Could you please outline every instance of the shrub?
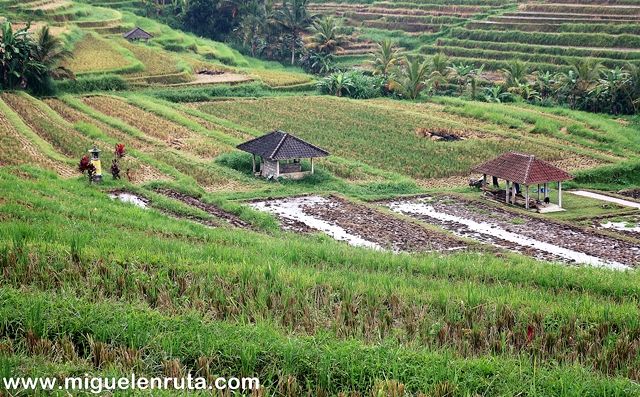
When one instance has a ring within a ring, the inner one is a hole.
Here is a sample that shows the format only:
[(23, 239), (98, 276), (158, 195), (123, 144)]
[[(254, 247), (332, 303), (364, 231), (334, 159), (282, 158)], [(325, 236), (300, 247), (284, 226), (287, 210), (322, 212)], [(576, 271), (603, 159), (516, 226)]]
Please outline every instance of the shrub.
[(330, 75), (319, 81), (317, 85), (318, 90), (323, 94), (328, 94), (338, 96), (344, 96), (357, 99), (368, 99), (382, 96), (382, 90), (384, 83), (384, 78), (380, 76), (374, 76), (368, 75), (360, 71), (350, 71), (346, 72), (337, 72)]
[(237, 171), (241, 172), (245, 174), (251, 175), (252, 171), (252, 157), (250, 154), (242, 152), (231, 152), (222, 154), (215, 159), (215, 162), (221, 165)]
[(58, 91), (69, 93), (83, 93), (97, 91), (121, 91), (129, 88), (128, 82), (119, 76), (107, 74), (108, 75), (101, 75), (85, 77), (82, 77), (75, 80), (64, 80), (56, 82), (56, 87)]

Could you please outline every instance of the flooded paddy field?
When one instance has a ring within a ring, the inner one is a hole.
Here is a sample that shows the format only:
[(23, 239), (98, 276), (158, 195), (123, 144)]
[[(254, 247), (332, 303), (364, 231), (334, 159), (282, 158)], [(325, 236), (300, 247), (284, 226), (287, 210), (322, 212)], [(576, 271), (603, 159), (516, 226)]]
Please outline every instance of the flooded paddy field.
[(356, 204), (335, 196), (324, 197), (318, 196), (301, 196), (288, 198), (257, 201), (250, 204), (253, 208), (271, 213), (278, 217), (284, 229), (304, 233), (318, 231), (324, 232), (337, 240), (344, 241), (355, 246), (366, 247), (374, 249), (387, 249), (395, 251), (449, 251), (466, 249), (469, 244), (450, 235), (425, 228), (417, 224), (383, 212), (366, 205)]
[(605, 235), (589, 229), (519, 213), (480, 202), (445, 196), (410, 198), (386, 202), (382, 203), (392, 210), (431, 224), (437, 225), (458, 235), (544, 260), (558, 261), (596, 266), (622, 270), (632, 268), (640, 263), (640, 246), (631, 242)]
[[(598, 227), (582, 227), (545, 218), (537, 217), (484, 203), (447, 196), (425, 196), (378, 202), (379, 209), (369, 205), (357, 204), (335, 196), (302, 196), (251, 202), (251, 207), (274, 214), (278, 217), (284, 229), (302, 233), (321, 231), (336, 239), (355, 246), (413, 252), (428, 251), (446, 252), (469, 249), (469, 240), (474, 240), (493, 249), (502, 249), (544, 260), (625, 270), (640, 265), (640, 245), (624, 237), (638, 231), (636, 226), (628, 222), (623, 225), (613, 222), (603, 224)], [(597, 228), (618, 229), (625, 227), (625, 232), (618, 238), (606, 233), (600, 233)], [(398, 217), (384, 211), (398, 212)], [(415, 223), (402, 217), (415, 218)]]
[(588, 221), (587, 224), (597, 229), (605, 230), (640, 240), (640, 214), (622, 215), (594, 218)]

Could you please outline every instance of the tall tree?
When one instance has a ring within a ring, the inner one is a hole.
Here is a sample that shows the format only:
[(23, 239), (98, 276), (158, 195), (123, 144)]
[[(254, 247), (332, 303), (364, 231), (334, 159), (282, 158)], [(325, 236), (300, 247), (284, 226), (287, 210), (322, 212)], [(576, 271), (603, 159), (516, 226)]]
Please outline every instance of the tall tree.
[(308, 28), (315, 18), (308, 11), (308, 0), (283, 0), (282, 6), (275, 13), (274, 18), (277, 24), (289, 34), (290, 39), (291, 65), (295, 64), (297, 46), (299, 46), (301, 34)]
[(391, 88), (395, 91), (400, 93), (403, 97), (414, 100), (427, 88), (429, 83), (428, 79), (429, 65), (428, 61), (422, 61), (418, 58), (408, 59), (410, 58), (405, 57), (400, 64), (400, 65), (393, 74)]
[(388, 77), (393, 68), (398, 64), (400, 54), (398, 50), (390, 39), (386, 39), (377, 44), (377, 49), (373, 56), (373, 59), (369, 62), (374, 70), (374, 74), (381, 75), (385, 77)]
[(236, 30), (244, 47), (250, 47), (251, 56), (255, 57), (260, 46), (264, 43), (266, 34), (267, 20), (266, 10), (264, 0), (250, 0), (248, 1), (242, 1), (238, 7), (238, 11), (241, 19)]
[(344, 36), (340, 32), (340, 26), (338, 22), (335, 18), (328, 16), (315, 20), (311, 26), (310, 31), (313, 35), (309, 47), (315, 51), (327, 54), (332, 54), (341, 49), (341, 46), (344, 40)]
[(73, 57), (72, 52), (64, 48), (64, 45), (61, 39), (52, 35), (48, 26), (43, 26), (36, 35), (35, 46), (33, 53), (34, 59), (46, 67), (50, 76), (54, 79), (71, 78), (75, 77), (72, 71), (62, 66), (61, 63), (67, 59)]

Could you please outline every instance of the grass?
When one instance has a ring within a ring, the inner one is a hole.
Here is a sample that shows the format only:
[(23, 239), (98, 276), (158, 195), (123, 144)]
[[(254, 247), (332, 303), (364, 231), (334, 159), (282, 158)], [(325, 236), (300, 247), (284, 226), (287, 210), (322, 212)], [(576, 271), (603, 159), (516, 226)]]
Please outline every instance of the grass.
[[(442, 112), (430, 105), (416, 106), (385, 100), (363, 102), (329, 97), (315, 97), (311, 96), (302, 101), (294, 97), (271, 98), (217, 102), (201, 105), (198, 109), (241, 125), (262, 131), (280, 129), (294, 133), (317, 144), (342, 157), (354, 159), (374, 167), (417, 178), (444, 177), (454, 175), (466, 175), (472, 166), (506, 150), (518, 150), (536, 153), (547, 159), (554, 159), (557, 154), (545, 137), (523, 140), (520, 134), (514, 135), (504, 128), (526, 128), (523, 121), (511, 116), (497, 117), (504, 112), (503, 107), (488, 105), (494, 112), (489, 113), (484, 110), (464, 114), (470, 121), (458, 119), (456, 109), (446, 108)], [(459, 129), (478, 129), (494, 135), (494, 139), (485, 139), (480, 146), (477, 138), (452, 143), (436, 142), (415, 135), (415, 128), (442, 127), (447, 125)], [(471, 121), (473, 117), (483, 118), (502, 127), (480, 125)], [(438, 112), (436, 118), (432, 115), (434, 111)]]
[[(4, 93), (0, 101), (0, 192), (0, 374), (63, 376), (69, 374), (173, 376), (186, 374), (259, 376), (266, 395), (293, 396), (512, 396), (634, 396), (639, 394), (640, 274), (554, 264), (480, 246), (473, 252), (405, 254), (354, 248), (319, 233), (306, 235), (282, 231), (274, 216), (253, 210), (245, 201), (268, 197), (337, 193), (351, 200), (371, 200), (423, 193), (433, 178), (465, 179), (473, 165), (506, 151), (522, 151), (578, 169), (569, 187), (616, 189), (640, 184), (637, 158), (640, 146), (635, 120), (518, 103), (494, 104), (439, 97), (413, 102), (382, 99), (359, 101), (311, 94), (312, 79), (300, 70), (246, 57), (224, 44), (192, 36), (127, 11), (110, 12), (87, 4), (52, 14), (52, 18), (75, 20), (105, 33), (99, 19), (122, 18), (122, 26), (139, 25), (156, 36), (144, 45), (73, 29), (65, 39), (81, 53), (95, 44), (100, 57), (75, 59), (84, 66), (79, 82), (66, 84), (67, 95), (40, 100), (24, 94)], [(530, 33), (484, 32), (454, 28), (432, 35), (411, 35), (404, 32), (354, 27), (361, 39), (391, 38), (411, 52), (440, 39), (464, 58), (480, 61), (493, 53), (470, 51), (479, 43), (487, 43), (485, 51), (534, 54), (539, 62), (586, 55), (582, 49), (558, 51), (557, 42), (572, 43), (593, 38), (588, 34), (533, 34), (535, 44), (514, 44)], [(316, 163), (316, 174), (299, 181), (266, 181), (250, 176), (251, 156), (233, 149), (238, 143), (278, 127), (328, 149), (332, 155)], [(103, 164), (108, 164), (114, 144), (126, 143), (124, 166), (141, 170), (145, 177), (134, 181), (105, 179), (102, 185), (90, 185), (73, 172), (79, 156), (95, 143), (103, 150)], [(590, 228), (597, 216), (625, 220), (631, 213), (588, 198), (565, 195), (566, 212), (546, 216)], [(236, 86), (180, 87), (146, 87), (186, 76), (198, 68), (238, 71), (256, 77), (256, 82)], [(516, 6), (509, 2), (469, 0), (414, 2), (377, 2), (372, 6), (394, 10), (442, 11), (460, 5), (476, 8), (481, 15)], [(164, 195), (162, 188), (177, 191), (236, 215), (251, 225), (248, 229), (234, 228), (210, 213)], [(466, 138), (456, 142), (437, 142), (417, 136), (418, 128), (450, 128)], [(108, 198), (107, 191), (121, 189), (149, 199), (147, 210)], [(635, 57), (603, 48), (597, 56), (622, 62)], [(459, 186), (449, 188), (476, 200), (478, 192)], [(522, 224), (524, 217), (514, 210), (513, 225)], [(619, 43), (634, 43), (630, 37), (614, 36)], [(114, 7), (135, 7), (134, 3), (115, 2)], [(464, 33), (470, 40), (446, 38)], [(96, 91), (91, 97), (69, 94)]]
[[(0, 206), (0, 216), (5, 220), (0, 227), (0, 261), (4, 270), (0, 335), (15, 346), (14, 357), (39, 358), (58, 366), (68, 362), (54, 346), (73, 346), (80, 362), (96, 373), (114, 365), (133, 366), (137, 373), (160, 374), (172, 359), (195, 371), (204, 360), (212, 373), (256, 375), (270, 389), (289, 377), (305, 392), (305, 387), (321, 388), (332, 394), (343, 391), (369, 392), (382, 379), (395, 379), (412, 392), (429, 392), (445, 380), (461, 392), (497, 394), (531, 392), (560, 395), (634, 394), (636, 386), (623, 377), (635, 378), (636, 363), (623, 345), (638, 330), (638, 274), (546, 265), (510, 255), (509, 260), (476, 254), (408, 256), (357, 249), (317, 237), (291, 239), (230, 229), (212, 229), (113, 201), (83, 181), (62, 181), (40, 170), (23, 168), (28, 177), (18, 184), (12, 172), (0, 171), (0, 185), (7, 194)], [(124, 361), (124, 348), (143, 353), (133, 363)], [(526, 342), (528, 325), (537, 330), (530, 347)], [(97, 347), (111, 353), (95, 361)], [(504, 320), (497, 335), (490, 330)], [(559, 364), (547, 365), (547, 360), (558, 360)], [(128, 239), (117, 238), (125, 230)]]

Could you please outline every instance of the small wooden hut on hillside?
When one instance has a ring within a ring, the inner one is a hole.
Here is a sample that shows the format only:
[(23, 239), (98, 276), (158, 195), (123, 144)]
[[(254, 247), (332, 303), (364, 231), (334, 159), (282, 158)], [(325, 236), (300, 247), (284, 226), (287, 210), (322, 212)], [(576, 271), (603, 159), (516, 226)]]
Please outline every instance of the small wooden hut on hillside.
[[(276, 178), (280, 177), (292, 179), (301, 179), (306, 175), (314, 173), (314, 158), (325, 157), (330, 154), (326, 151), (291, 134), (277, 130), (251, 140), (237, 146), (237, 148), (253, 155), (253, 171), (254, 175), (269, 178)], [(302, 171), (301, 159), (310, 159), (310, 171)]]
[(140, 28), (141, 27), (135, 27), (135, 28), (123, 34), (124, 38), (130, 41), (146, 41), (152, 38), (154, 36)]
[[(549, 202), (549, 183), (557, 183), (558, 193), (558, 203), (556, 209), (561, 210), (562, 206), (562, 182), (574, 178), (569, 173), (543, 160), (537, 159), (534, 155), (510, 152), (475, 167), (473, 171), (483, 174), (482, 186), (487, 188), (487, 175), (493, 176), (493, 186), (499, 190), (498, 183), (498, 178), (506, 180), (506, 186), (504, 198), (506, 203), (516, 204), (516, 198), (520, 191), (520, 187), (524, 186), (524, 204), (527, 209), (531, 207), (529, 190), (530, 186), (537, 185), (537, 201), (534, 203), (540, 207), (549, 207), (548, 211), (553, 209)], [(544, 201), (540, 201), (540, 192), (544, 192)]]

